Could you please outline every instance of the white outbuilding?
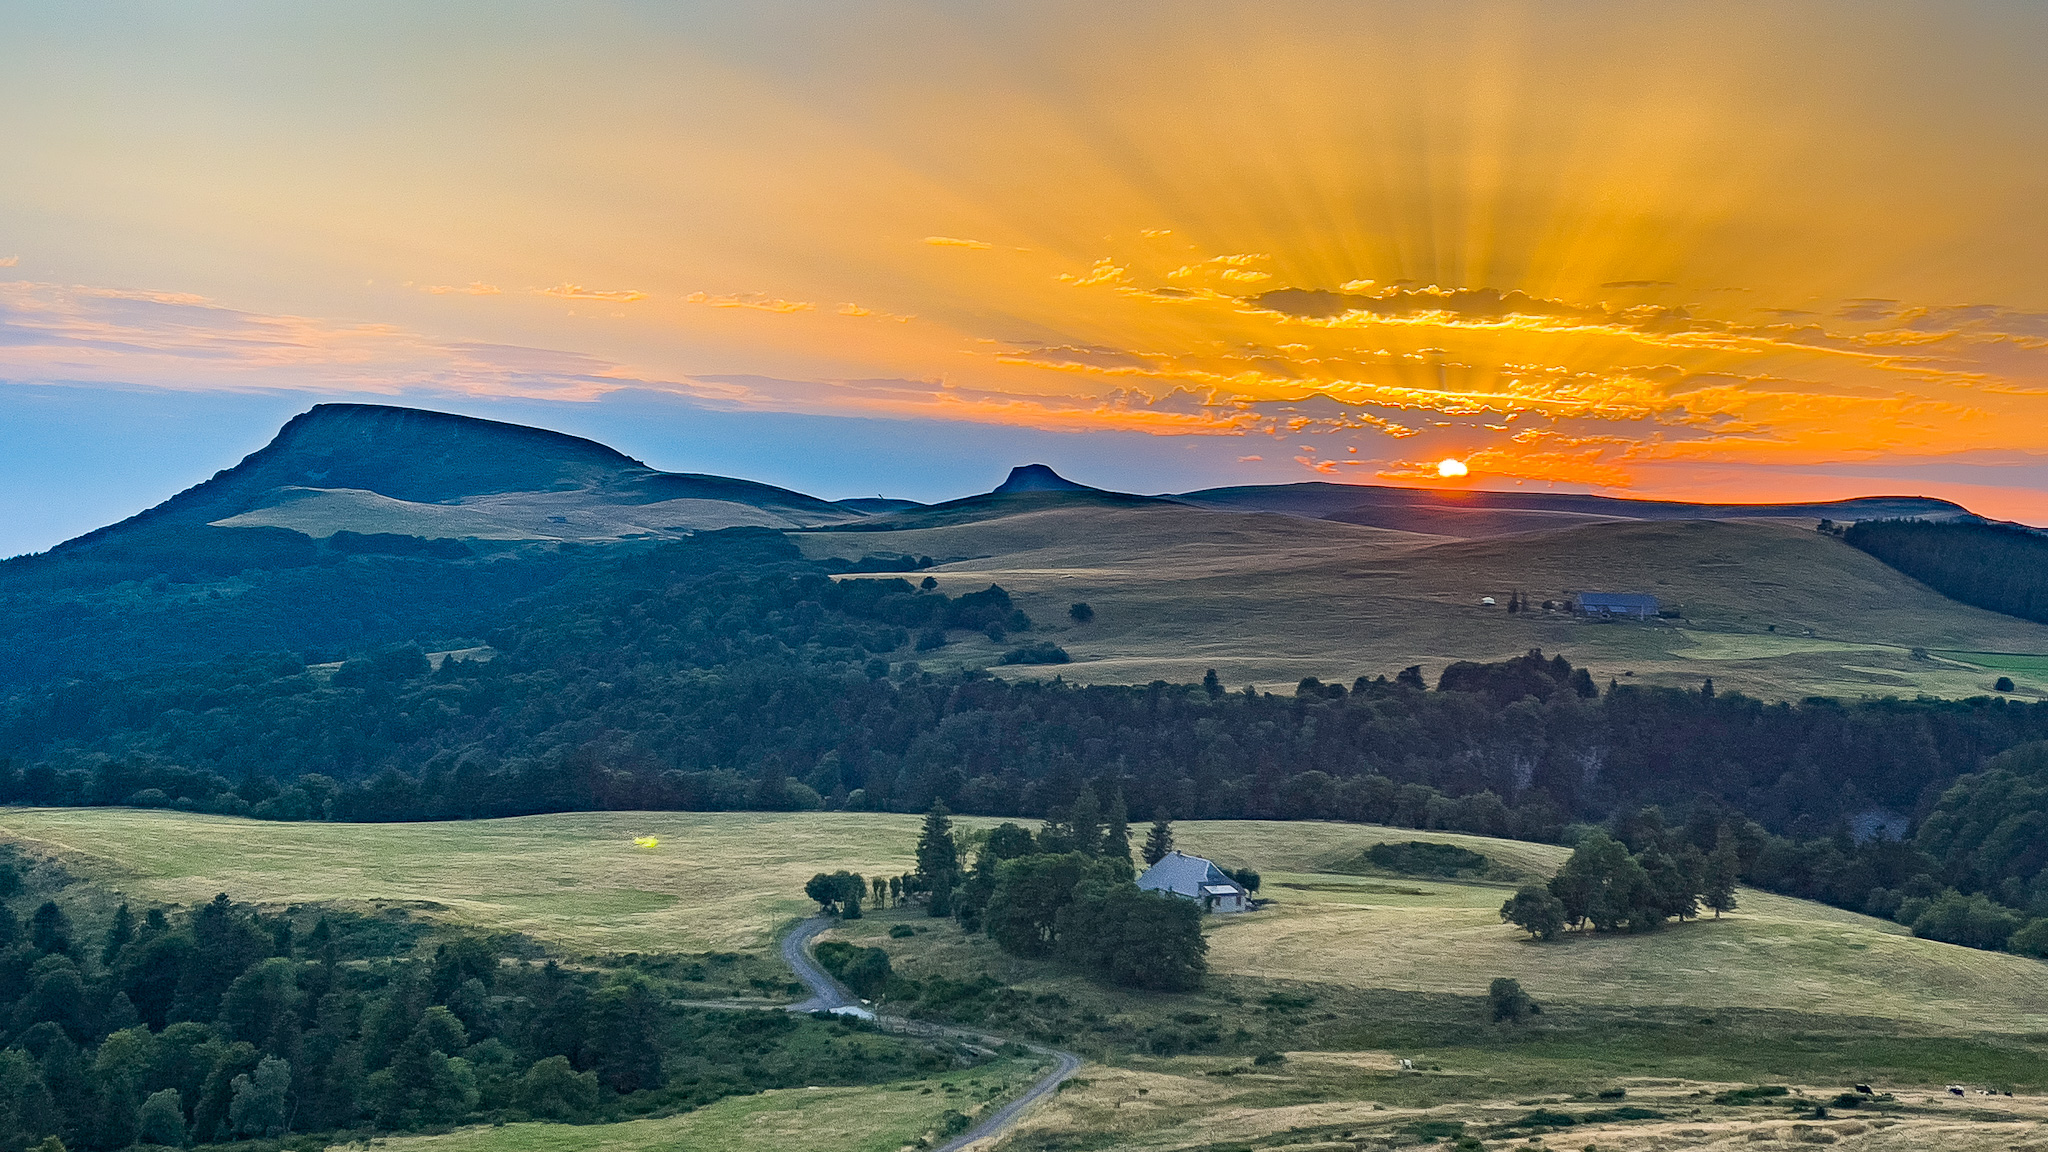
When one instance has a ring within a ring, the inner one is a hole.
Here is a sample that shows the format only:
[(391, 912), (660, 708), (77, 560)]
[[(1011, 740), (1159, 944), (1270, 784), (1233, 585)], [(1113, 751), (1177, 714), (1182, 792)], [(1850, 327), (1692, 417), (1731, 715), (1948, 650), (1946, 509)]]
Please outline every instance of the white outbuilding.
[(1187, 855), (1175, 849), (1146, 870), (1136, 881), (1141, 890), (1162, 892), (1197, 901), (1207, 912), (1236, 913), (1249, 910), (1249, 894), (1244, 887), (1207, 859)]

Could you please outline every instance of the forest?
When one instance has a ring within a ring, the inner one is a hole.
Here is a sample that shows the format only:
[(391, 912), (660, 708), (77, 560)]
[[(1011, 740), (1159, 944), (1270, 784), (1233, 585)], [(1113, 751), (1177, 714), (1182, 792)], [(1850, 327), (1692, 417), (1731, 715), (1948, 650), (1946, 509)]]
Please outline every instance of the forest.
[(1863, 520), (1839, 529), (1844, 540), (1956, 601), (2040, 623), (2048, 623), (2048, 536), (2025, 527), (1974, 520), (1934, 521), (1928, 520)]
[[(809, 1084), (882, 1082), (951, 1068), (957, 1054), (873, 1031), (858, 1021), (686, 1008), (739, 956), (718, 954), (593, 968), (557, 964), (526, 942), (339, 912), (259, 913), (222, 896), (188, 911), (131, 908), (112, 893), (8, 853), (0, 863), (0, 1142), (0, 1151), (19, 1152), (53, 1136), (72, 1149), (199, 1145), (320, 1134), (307, 1148), (384, 1132), (533, 1118), (582, 1122), (676, 1113), (734, 1094)], [(22, 873), (37, 873), (48, 896), (29, 912)]]

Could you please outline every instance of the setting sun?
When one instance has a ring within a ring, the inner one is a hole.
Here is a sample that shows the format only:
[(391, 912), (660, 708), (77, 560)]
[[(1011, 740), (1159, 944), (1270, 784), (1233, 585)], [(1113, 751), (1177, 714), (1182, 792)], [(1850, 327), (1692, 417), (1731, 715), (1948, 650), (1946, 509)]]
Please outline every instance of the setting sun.
[(1466, 464), (1456, 458), (1446, 458), (1439, 461), (1437, 465), (1437, 474), (1443, 478), (1458, 478), (1466, 476), (1469, 470)]

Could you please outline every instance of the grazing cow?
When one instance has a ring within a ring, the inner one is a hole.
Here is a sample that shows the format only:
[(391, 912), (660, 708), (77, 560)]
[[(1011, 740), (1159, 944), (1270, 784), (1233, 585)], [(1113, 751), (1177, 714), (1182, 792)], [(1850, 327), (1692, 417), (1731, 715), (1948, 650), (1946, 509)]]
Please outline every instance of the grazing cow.
[(1870, 1085), (1858, 1083), (1853, 1086), (1855, 1091), (1864, 1095), (1874, 1095), (1874, 1090)]
[(1412, 1060), (1405, 1058), (1399, 1059), (1399, 1068), (1402, 1070), (1413, 1070), (1413, 1065)]
[(1957, 1085), (1948, 1085), (1947, 1092), (1952, 1095), (1960, 1097), (1966, 1095), (1966, 1090), (1963, 1086)]

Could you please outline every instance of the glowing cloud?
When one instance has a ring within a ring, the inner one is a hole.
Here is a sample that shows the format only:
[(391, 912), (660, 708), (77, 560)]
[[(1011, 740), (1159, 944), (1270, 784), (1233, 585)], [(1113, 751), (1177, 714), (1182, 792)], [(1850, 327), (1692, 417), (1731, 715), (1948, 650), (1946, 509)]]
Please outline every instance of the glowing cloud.
[(1444, 478), (1458, 478), (1465, 477), (1470, 471), (1465, 463), (1455, 458), (1445, 458), (1437, 462), (1436, 471), (1438, 476)]
[(953, 247), (977, 250), (988, 250), (994, 247), (990, 243), (978, 240), (935, 235), (924, 237), (923, 244), (934, 246)]
[[(814, 310), (814, 305), (808, 302), (787, 300), (771, 297), (761, 293), (748, 293), (717, 295), (697, 291), (684, 296), (685, 302), (717, 308), (735, 308), (750, 309), (774, 313), (794, 313)], [(847, 313), (842, 309), (842, 314), (852, 315), (857, 313)]]
[(641, 301), (646, 298), (646, 293), (633, 290), (619, 290), (611, 291), (587, 289), (580, 285), (565, 282), (549, 288), (534, 290), (539, 294), (563, 299), (603, 301), (621, 303)]

